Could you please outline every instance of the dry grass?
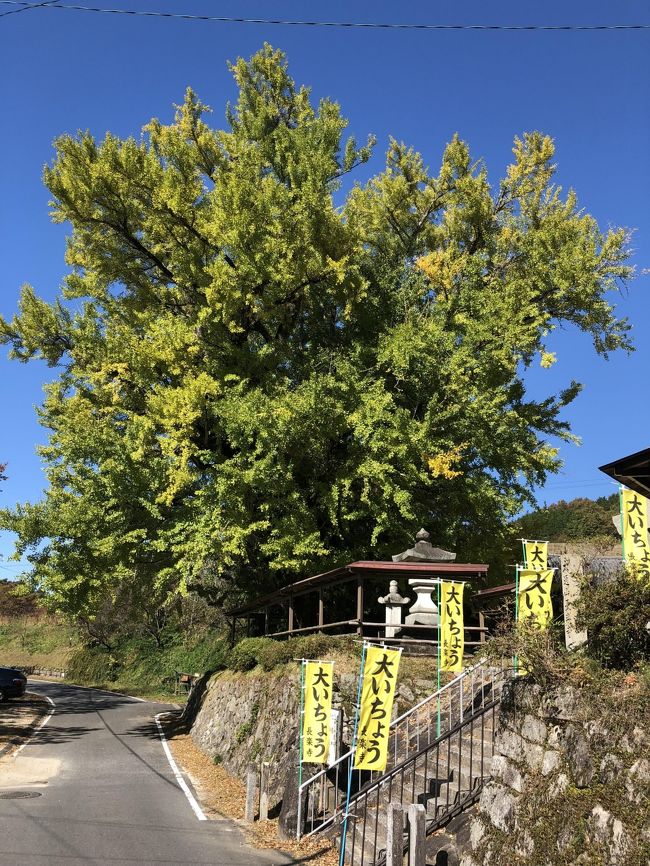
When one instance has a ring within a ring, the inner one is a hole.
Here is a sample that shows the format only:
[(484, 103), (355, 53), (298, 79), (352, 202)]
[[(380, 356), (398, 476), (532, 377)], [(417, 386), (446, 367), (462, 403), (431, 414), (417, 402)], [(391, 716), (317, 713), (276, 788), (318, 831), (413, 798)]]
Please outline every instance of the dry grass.
[(173, 718), (165, 724), (165, 732), (176, 760), (189, 776), (206, 814), (230, 818), (242, 823), (241, 828), (252, 845), (257, 848), (278, 850), (293, 856), (293, 863), (308, 862), (313, 866), (338, 866), (338, 855), (328, 840), (303, 840), (299, 843), (295, 841), (279, 839), (277, 819), (252, 824), (243, 824), (245, 797), (245, 786), (240, 780), (231, 776), (222, 766), (216, 765), (194, 744), (185, 727), (174, 724)]
[(32, 616), (5, 616), (0, 616), (0, 665), (24, 668), (65, 669), (75, 646), (76, 639), (72, 629), (55, 618), (44, 615)]
[(63, 670), (67, 668), (68, 661), (73, 650), (67, 647), (55, 649), (49, 652), (32, 652), (14, 647), (9, 648), (2, 648), (2, 665), (19, 668), (35, 668), (40, 669)]

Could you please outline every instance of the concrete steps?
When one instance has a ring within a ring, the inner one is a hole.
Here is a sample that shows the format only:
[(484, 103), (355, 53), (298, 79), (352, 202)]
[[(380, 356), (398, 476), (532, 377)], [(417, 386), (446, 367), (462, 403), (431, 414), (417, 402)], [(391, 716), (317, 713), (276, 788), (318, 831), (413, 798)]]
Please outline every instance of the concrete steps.
[(346, 860), (354, 866), (371, 866), (386, 846), (388, 804), (400, 802), (405, 809), (412, 803), (425, 805), (428, 820), (440, 820), (461, 802), (467, 799), (488, 776), (493, 750), (493, 728), (491, 722), (469, 726), (453, 735), (449, 740), (417, 757), (412, 765), (365, 796), (359, 796), (351, 803), (350, 812), (357, 817), (350, 818), (346, 846)]
[[(346, 861), (353, 866), (372, 866), (386, 847), (388, 806), (391, 802), (401, 804), (405, 811), (412, 802), (425, 806), (428, 822), (457, 822), (463, 814), (451, 817), (463, 803), (469, 801), (489, 775), (493, 751), (494, 729), (494, 712), (471, 718), (471, 710), (467, 709), (466, 724), (436, 745), (436, 719), (429, 715), (422, 719), (422, 726), (410, 730), (407, 737), (393, 744), (386, 777), (375, 780), (376, 788), (368, 784), (351, 801), (346, 846)], [(483, 691), (466, 707), (478, 706), (490, 696)], [(435, 831), (437, 851), (444, 851), (443, 831)], [(447, 863), (445, 859), (437, 860), (431, 862)], [(401, 764), (408, 761), (407, 765), (400, 769)]]
[[(347, 860), (355, 866), (369, 866), (374, 863), (376, 855), (386, 847), (388, 806), (390, 802), (400, 802), (405, 809), (412, 803), (425, 805), (428, 820), (436, 820), (442, 817), (460, 802), (469, 797), (473, 790), (483, 779), (469, 773), (469, 761), (452, 750), (450, 765), (445, 761), (439, 761), (437, 766), (428, 766), (425, 774), (424, 766), (414, 768), (404, 774), (396, 784), (382, 786), (360, 802), (351, 803), (351, 812), (357, 817), (350, 820), (346, 849), (348, 853)], [(458, 770), (458, 758), (461, 757), (461, 771)]]

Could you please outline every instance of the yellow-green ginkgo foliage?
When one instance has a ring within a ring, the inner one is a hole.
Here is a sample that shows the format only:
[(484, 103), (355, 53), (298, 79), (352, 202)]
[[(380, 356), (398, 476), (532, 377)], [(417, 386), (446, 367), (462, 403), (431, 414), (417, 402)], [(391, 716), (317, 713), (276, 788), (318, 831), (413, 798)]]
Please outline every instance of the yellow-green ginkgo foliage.
[(539, 402), (526, 397), (525, 370), (533, 362), (548, 366), (555, 359), (548, 337), (562, 323), (589, 333), (598, 354), (629, 347), (626, 323), (616, 317), (607, 294), (630, 276), (623, 230), (605, 232), (553, 183), (553, 142), (537, 132), (515, 139), (513, 163), (496, 189), (457, 136), (446, 146), (439, 172), (430, 174), (417, 152), (391, 140), (385, 169), (364, 185), (348, 184), (349, 173), (371, 158), (373, 140), (362, 146), (343, 138), (346, 124), (335, 101), (313, 104), (308, 89), (295, 87), (282, 54), (266, 46), (249, 61), (239, 60), (231, 67), (240, 93), (222, 128), (209, 125), (205, 106), (189, 90), (172, 123), (151, 120), (139, 138), (95, 140), (89, 133), (61, 136), (44, 179), (52, 195), (53, 218), (69, 228), (63, 296), (50, 306), (25, 287), (14, 321), (0, 323), (0, 336), (17, 359), (42, 358), (59, 372), (39, 413), (50, 439), (42, 451), (50, 482), (43, 501), (2, 514), (2, 525), (19, 533), (19, 550), (32, 556), (35, 578), (62, 609), (87, 616), (118, 595), (147, 610), (192, 587), (220, 597), (254, 593), (347, 559), (394, 554), (424, 523), (439, 543), (457, 547), (462, 556), (480, 552), (530, 496), (530, 488), (561, 465), (548, 437), (571, 437), (560, 410), (579, 392), (577, 383)]

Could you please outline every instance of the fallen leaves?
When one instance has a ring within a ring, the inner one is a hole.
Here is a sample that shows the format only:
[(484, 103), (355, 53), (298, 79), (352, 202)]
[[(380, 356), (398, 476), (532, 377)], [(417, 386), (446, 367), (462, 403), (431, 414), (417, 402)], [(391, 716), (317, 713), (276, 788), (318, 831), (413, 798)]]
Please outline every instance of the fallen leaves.
[(279, 850), (291, 855), (296, 863), (307, 859), (311, 866), (338, 866), (338, 855), (330, 840), (321, 838), (316, 840), (306, 839), (300, 841), (279, 839), (277, 819), (251, 824), (244, 824), (245, 786), (240, 780), (230, 775), (222, 766), (214, 764), (195, 744), (185, 729), (171, 720), (163, 720), (166, 735), (175, 759), (191, 780), (205, 813), (209, 816), (224, 816), (242, 822), (241, 827), (251, 845), (257, 848)]
[(0, 753), (7, 746), (13, 743), (18, 745), (22, 739), (28, 736), (34, 723), (47, 712), (47, 704), (44, 698), (27, 692), (23, 698), (6, 702), (0, 705)]

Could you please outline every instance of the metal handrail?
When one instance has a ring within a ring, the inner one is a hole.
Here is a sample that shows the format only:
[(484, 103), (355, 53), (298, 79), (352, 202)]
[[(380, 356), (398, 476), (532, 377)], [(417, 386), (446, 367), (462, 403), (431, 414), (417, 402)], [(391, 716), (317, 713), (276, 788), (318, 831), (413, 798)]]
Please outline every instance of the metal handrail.
[[(455, 714), (463, 721), (465, 710), (465, 681), (469, 682), (469, 693), (473, 702), (476, 682), (479, 678), (481, 690), (492, 686), (493, 675), (486, 679), (483, 675), (482, 668), (494, 673), (495, 665), (486, 665), (487, 659), (482, 657), (477, 663), (464, 671), (448, 683), (393, 720), (388, 733), (392, 737), (391, 760), (397, 762), (400, 755), (400, 745), (408, 751), (420, 750), (423, 739), (427, 745), (431, 741), (433, 724), (436, 724), (436, 736), (440, 734), (442, 721), (439, 710), (444, 704), (445, 730), (455, 725)], [(344, 804), (342, 797), (337, 803), (337, 796), (340, 789), (339, 783), (345, 776), (355, 751), (353, 746), (329, 766), (323, 768), (301, 784), (298, 791), (298, 809), (297, 836), (310, 835), (329, 826), (342, 811)], [(368, 772), (357, 770), (357, 790), (361, 789), (367, 782)], [(306, 798), (308, 808), (307, 823), (311, 825), (305, 834), (303, 830), (303, 804)], [(370, 783), (384, 776), (384, 772), (370, 773)], [(456, 714), (454, 708), (454, 700), (458, 696)], [(329, 808), (329, 800), (334, 797), (333, 807)], [(414, 731), (410, 730), (412, 719)], [(436, 716), (430, 711), (433, 706)], [(332, 782), (333, 786), (328, 786), (328, 781)], [(455, 689), (460, 693), (456, 697)]]
[[(348, 818), (352, 819), (346, 849), (349, 866), (382, 866), (386, 860), (386, 827), (380, 828), (380, 817), (388, 803), (424, 803), (430, 816), (426, 822), (427, 834), (447, 823), (477, 799), (489, 774), (493, 750), (496, 715), (506, 677), (499, 682), (495, 681), (491, 700), (474, 709), (437, 738), (406, 758), (379, 778), (367, 783), (351, 798)], [(404, 849), (406, 853), (408, 841), (404, 839)], [(342, 832), (342, 821), (337, 832)]]
[(350, 799), (350, 805), (362, 797), (366, 797), (394, 778), (402, 774), (411, 766), (415, 766), (424, 755), (433, 750), (469, 726), (479, 718), (493, 709), (500, 703), (500, 697), (475, 711), (472, 715), (465, 718), (452, 728), (442, 734), (432, 742), (423, 747), (417, 752), (411, 755), (373, 782), (369, 782)]
[[(495, 711), (500, 703), (500, 697), (482, 707), (414, 755), (408, 758), (368, 788), (359, 792), (353, 802), (358, 802), (363, 799), (366, 805), (365, 812), (370, 798), (382, 788), (397, 789), (396, 780), (401, 780), (402, 797), (404, 786), (404, 779), (411, 771), (414, 777), (418, 767), (424, 765), (424, 777), (426, 782), (429, 762), (429, 756), (435, 751), (439, 767), (441, 747), (457, 740), (458, 761), (459, 769), (462, 764), (462, 735), (469, 729), (471, 734), (476, 723), (489, 715), (494, 720)], [(486, 759), (491, 760), (492, 754), (486, 755), (485, 742), (481, 739), (480, 755), (476, 759), (474, 770), (478, 764), (478, 772), (472, 772), (474, 738), (470, 735), (470, 767), (467, 791), (462, 792), (460, 778), (458, 779), (457, 792), (453, 799), (450, 795), (449, 782), (444, 798), (437, 794), (433, 796), (435, 817), (426, 821), (427, 835), (447, 823), (454, 816), (465, 809), (479, 797), (485, 781)], [(386, 848), (376, 849), (378, 816), (376, 814), (373, 835), (375, 851), (372, 860), (373, 866), (383, 866), (386, 861)], [(359, 829), (355, 826), (352, 832), (353, 839), (350, 854), (350, 866), (355, 865), (355, 836)], [(367, 817), (364, 813), (364, 835), (368, 822)], [(445, 799), (445, 803), (438, 806), (438, 799)], [(451, 756), (451, 748), (449, 744), (446, 755)], [(448, 759), (445, 766), (448, 770), (451, 763)], [(405, 854), (408, 847), (405, 839), (404, 850)], [(366, 859), (362, 853), (361, 863)]]

